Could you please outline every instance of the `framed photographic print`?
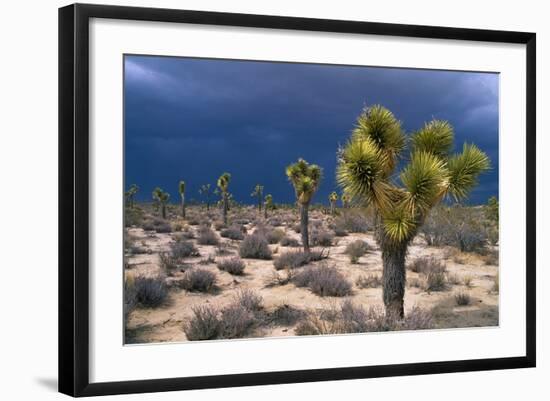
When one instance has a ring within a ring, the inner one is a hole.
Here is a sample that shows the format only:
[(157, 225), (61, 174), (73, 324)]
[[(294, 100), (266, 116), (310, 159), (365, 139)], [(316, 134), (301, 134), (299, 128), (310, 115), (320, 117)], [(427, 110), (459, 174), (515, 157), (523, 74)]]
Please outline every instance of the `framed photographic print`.
[(535, 34), (531, 33), (191, 11), (78, 4), (59, 9), (59, 390), (65, 394), (83, 396), (531, 367), (535, 364)]

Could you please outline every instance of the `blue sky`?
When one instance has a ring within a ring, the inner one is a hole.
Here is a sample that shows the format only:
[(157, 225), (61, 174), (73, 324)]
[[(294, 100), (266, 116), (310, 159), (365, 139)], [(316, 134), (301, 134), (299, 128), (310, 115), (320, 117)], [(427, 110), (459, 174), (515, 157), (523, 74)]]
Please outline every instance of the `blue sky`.
[(381, 104), (390, 109), (402, 123), (405, 131), (409, 134), (433, 118), (448, 120), (455, 127), (455, 150), (460, 151), (464, 142), (475, 143), (490, 156), (493, 170), (481, 176), (479, 186), (471, 193), (470, 204), (485, 203), (489, 196), (498, 194), (498, 74), (370, 67), (365, 67), (144, 56), (125, 56), (125, 186), (135, 183), (140, 187), (139, 200), (150, 200), (153, 188), (158, 186), (169, 192), (174, 200), (178, 199), (177, 186), (180, 179), (187, 182), (187, 200), (200, 199), (197, 188), (208, 182), (214, 187), (217, 179), (224, 171), (231, 173), (230, 191), (238, 202), (254, 203), (250, 194), (257, 183), (264, 185), (266, 193), (272, 193), (275, 202), (294, 202), (294, 192), (285, 175), (285, 167), (300, 157), (323, 167), (324, 179), (313, 201), (325, 203), (329, 193), (338, 189), (335, 181), (336, 149), (348, 139), (357, 117), (365, 105)]

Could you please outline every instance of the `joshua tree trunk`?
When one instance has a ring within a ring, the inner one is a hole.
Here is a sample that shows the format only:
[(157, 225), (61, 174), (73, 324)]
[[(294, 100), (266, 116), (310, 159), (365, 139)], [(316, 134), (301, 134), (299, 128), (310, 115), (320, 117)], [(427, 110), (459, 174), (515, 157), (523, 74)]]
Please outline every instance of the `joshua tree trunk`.
[(185, 218), (186, 216), (185, 199), (185, 198), (182, 194), (181, 198), (182, 212), (182, 217)]
[(383, 274), (383, 298), (387, 317), (400, 319), (404, 317), (404, 298), (406, 278), (405, 260), (408, 244), (405, 243), (401, 244), (393, 244), (390, 246), (386, 244), (382, 244)]
[(262, 208), (262, 202), (261, 197), (258, 197), (258, 209), (261, 214)]
[(305, 253), (309, 253), (310, 249), (309, 246), (308, 223), (308, 215), (309, 203), (300, 205), (300, 228), (302, 241)]
[(165, 219), (166, 219), (166, 205), (163, 203), (161, 207), (162, 213), (162, 218)]
[(334, 215), (335, 206), (334, 208), (334, 202), (330, 202), (330, 211), (331, 215)]
[(228, 200), (227, 195), (225, 192), (223, 195), (223, 219), (224, 225), (227, 225), (227, 220), (228, 204)]
[(267, 205), (264, 205), (264, 218), (267, 219), (268, 217), (267, 209)]

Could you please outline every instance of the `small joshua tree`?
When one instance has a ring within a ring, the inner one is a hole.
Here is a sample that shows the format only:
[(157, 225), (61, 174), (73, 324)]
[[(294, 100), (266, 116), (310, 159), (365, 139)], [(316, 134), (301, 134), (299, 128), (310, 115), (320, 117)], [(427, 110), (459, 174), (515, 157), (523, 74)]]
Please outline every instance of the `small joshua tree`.
[(180, 181), (178, 187), (178, 191), (180, 195), (181, 201), (182, 213), (182, 217), (185, 218), (186, 216), (185, 197), (185, 183), (184, 181)]
[(206, 204), (207, 210), (210, 210), (210, 203), (211, 189), (211, 185), (209, 184), (204, 184), (200, 187), (199, 191), (200, 195), (204, 197), (206, 201)]
[(163, 192), (161, 188), (156, 186), (152, 192), (153, 203), (154, 207), (157, 212), (160, 208), (160, 194)]
[(128, 190), (125, 194), (128, 205), (132, 208), (134, 207), (134, 201), (135, 195), (139, 192), (139, 188), (136, 184), (132, 184)]
[(262, 207), (262, 203), (263, 193), (264, 187), (258, 184), (255, 187), (254, 191), (251, 194), (252, 197), (256, 197), (258, 202), (258, 209), (259, 213), (261, 213)]
[(223, 212), (223, 221), (226, 226), (227, 224), (227, 216), (229, 199), (228, 192), (229, 183), (231, 178), (231, 174), (225, 172), (218, 178), (217, 185), (221, 193), (222, 198)]
[(499, 203), (498, 199), (494, 196), (493, 196), (488, 199), (487, 205), (485, 207), (485, 212), (486, 218), (494, 222), (498, 223), (499, 219)]
[(308, 164), (305, 160), (300, 158), (297, 162), (288, 166), (286, 170), (287, 177), (292, 184), (294, 188), (297, 201), (300, 207), (300, 229), (305, 253), (309, 253), (308, 216), (310, 202), (319, 186), (322, 176), (322, 170), (319, 166), (312, 164)]
[(376, 219), (376, 238), (382, 250), (383, 272), (383, 298), (387, 317), (404, 318), (405, 262), (408, 246), (424, 222), (431, 209), (447, 196), (452, 196), (456, 200), (463, 199), (477, 183), (477, 177), (491, 166), (486, 154), (474, 145), (465, 144), (461, 153), (451, 155), (454, 138), (453, 129), (447, 121), (433, 120), (412, 135), (410, 153), (407, 164), (399, 176), (400, 186), (394, 177), (394, 171), (398, 164), (399, 156), (406, 148), (406, 139), (400, 123), (388, 109), (378, 105), (363, 109), (349, 141), (338, 153), (337, 180), (347, 194), (355, 200), (374, 208)]
[(170, 194), (157, 187), (153, 192), (153, 199), (157, 202), (161, 209), (161, 214), (163, 219), (166, 219), (166, 206), (170, 198)]
[(273, 207), (273, 199), (271, 194), (267, 194), (265, 198), (264, 213), (264, 218), (266, 218), (267, 220), (268, 214), (268, 209), (272, 209)]
[(349, 207), (350, 197), (348, 194), (344, 193), (342, 193), (341, 198), (340, 197), (343, 209), (344, 208), (348, 208)]
[(336, 203), (338, 199), (338, 195), (337, 193), (333, 191), (329, 196), (328, 198), (330, 203), (330, 211), (331, 215), (334, 215), (335, 211)]

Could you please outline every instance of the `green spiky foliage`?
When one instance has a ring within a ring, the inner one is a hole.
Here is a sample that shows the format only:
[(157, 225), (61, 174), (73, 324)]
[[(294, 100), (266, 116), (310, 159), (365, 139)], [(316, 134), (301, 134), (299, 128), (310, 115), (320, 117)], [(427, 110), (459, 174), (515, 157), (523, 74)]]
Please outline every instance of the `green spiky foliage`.
[(211, 209), (210, 208), (211, 187), (211, 185), (209, 184), (203, 184), (199, 189), (199, 194), (205, 198), (205, 201), (207, 210)]
[(494, 196), (493, 196), (488, 199), (487, 205), (485, 207), (485, 215), (487, 219), (498, 224), (499, 220), (499, 203), (498, 199)]
[(300, 207), (300, 218), (302, 242), (306, 253), (310, 251), (309, 245), (308, 224), (309, 205), (320, 184), (322, 177), (322, 169), (318, 166), (314, 164), (310, 164), (305, 160), (300, 158), (296, 163), (289, 165), (286, 169), (286, 175), (294, 188), (297, 201)]
[(262, 207), (262, 203), (264, 187), (261, 185), (257, 184), (254, 189), (254, 190), (251, 194), (252, 197), (256, 197), (257, 199), (258, 209), (259, 213), (261, 213)]
[(160, 194), (162, 193), (162, 189), (159, 187), (155, 187), (153, 191), (152, 192), (152, 196), (154, 209), (158, 212), (160, 209)]
[(461, 153), (451, 154), (454, 138), (453, 128), (447, 121), (435, 120), (427, 123), (411, 135), (408, 162), (397, 177), (394, 171), (406, 147), (406, 139), (400, 123), (390, 111), (382, 106), (376, 105), (364, 109), (357, 119), (357, 123), (348, 142), (338, 153), (337, 181), (352, 201), (372, 207), (375, 212), (377, 224), (376, 236), (382, 250), (383, 268), (383, 296), (387, 315), (403, 317), (403, 300), (405, 288), (405, 258), (408, 246), (425, 220), (431, 209), (446, 197), (458, 200), (464, 199), (477, 183), (478, 176), (490, 168), (490, 161), (486, 154), (472, 144), (465, 144)]
[(153, 190), (152, 196), (157, 205), (161, 208), (161, 214), (163, 219), (166, 219), (166, 206), (170, 198), (170, 193), (163, 191), (161, 188), (157, 187)]
[(129, 188), (125, 193), (126, 201), (127, 203), (130, 208), (134, 208), (134, 203), (135, 195), (139, 192), (139, 188), (136, 184), (132, 184)]
[(331, 215), (334, 215), (335, 211), (336, 203), (338, 200), (338, 195), (334, 190), (328, 197), (330, 205), (330, 211)]
[(267, 220), (268, 214), (268, 210), (272, 210), (273, 208), (273, 198), (271, 194), (269, 194), (265, 196), (264, 214), (264, 218), (266, 218)]
[(186, 186), (185, 181), (180, 181), (178, 185), (178, 191), (181, 199), (182, 217), (183, 218), (187, 217), (186, 216), (185, 194), (185, 192)]
[(223, 220), (224, 224), (227, 224), (227, 215), (229, 203), (229, 197), (228, 190), (231, 177), (230, 173), (225, 172), (218, 178), (217, 185), (221, 193), (223, 206)]

